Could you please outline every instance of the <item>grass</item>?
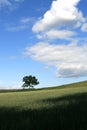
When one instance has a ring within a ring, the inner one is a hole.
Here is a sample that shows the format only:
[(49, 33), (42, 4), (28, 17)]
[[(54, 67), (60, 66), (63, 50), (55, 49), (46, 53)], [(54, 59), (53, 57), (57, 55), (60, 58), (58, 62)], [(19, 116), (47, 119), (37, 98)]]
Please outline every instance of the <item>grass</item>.
[(57, 88), (57, 87), (53, 89), (52, 88), (39, 90), (29, 91), (10, 91), (6, 92), (2, 91), (0, 94), (0, 130), (86, 130), (87, 128), (87, 85), (86, 87), (87, 82), (87, 81), (85, 82), (78, 83), (62, 86), (61, 89)]

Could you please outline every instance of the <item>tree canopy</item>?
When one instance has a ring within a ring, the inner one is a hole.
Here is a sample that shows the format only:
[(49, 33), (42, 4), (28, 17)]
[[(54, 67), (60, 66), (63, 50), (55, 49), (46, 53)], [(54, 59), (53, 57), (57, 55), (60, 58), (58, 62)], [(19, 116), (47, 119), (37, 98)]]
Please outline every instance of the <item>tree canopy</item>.
[(33, 85), (38, 85), (39, 83), (38, 79), (34, 76), (30, 75), (28, 76), (24, 76), (23, 79), (24, 84), (22, 86), (23, 88), (27, 87), (32, 88), (35, 86)]

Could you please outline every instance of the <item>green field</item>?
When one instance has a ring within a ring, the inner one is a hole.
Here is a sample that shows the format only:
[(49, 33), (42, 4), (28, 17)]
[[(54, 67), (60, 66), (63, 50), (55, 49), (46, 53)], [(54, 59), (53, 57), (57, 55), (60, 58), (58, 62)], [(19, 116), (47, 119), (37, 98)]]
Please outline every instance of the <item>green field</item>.
[(1, 91), (0, 94), (0, 130), (87, 130), (87, 81), (84, 82), (67, 85), (64, 85), (60, 87), (49, 88), (45, 89), (29, 91)]

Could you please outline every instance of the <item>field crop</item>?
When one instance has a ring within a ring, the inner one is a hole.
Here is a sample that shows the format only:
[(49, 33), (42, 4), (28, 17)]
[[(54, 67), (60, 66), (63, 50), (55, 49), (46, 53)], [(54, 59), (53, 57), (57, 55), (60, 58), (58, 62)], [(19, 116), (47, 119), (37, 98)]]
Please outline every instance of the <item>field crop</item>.
[(29, 91), (21, 91), (5, 92), (1, 92), (0, 95), (0, 130), (86, 130), (87, 128), (87, 88), (86, 86), (74, 87), (70, 87), (70, 89), (68, 85), (68, 87), (64, 87), (61, 89), (56, 88), (52, 89), (48, 89)]

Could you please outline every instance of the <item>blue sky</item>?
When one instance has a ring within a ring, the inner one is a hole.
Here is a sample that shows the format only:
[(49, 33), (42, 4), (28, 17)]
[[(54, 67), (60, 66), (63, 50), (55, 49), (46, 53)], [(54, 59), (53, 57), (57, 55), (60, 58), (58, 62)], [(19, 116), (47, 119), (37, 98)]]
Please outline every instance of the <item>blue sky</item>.
[(87, 0), (55, 0), (57, 1), (49, 0), (0, 0), (0, 89), (11, 88), (21, 88), (23, 76), (28, 75), (35, 75), (41, 83), (36, 87), (44, 87), (60, 85), (69, 83), (73, 82), (82, 81), (87, 79), (87, 58), (86, 60), (87, 54), (87, 12)]

